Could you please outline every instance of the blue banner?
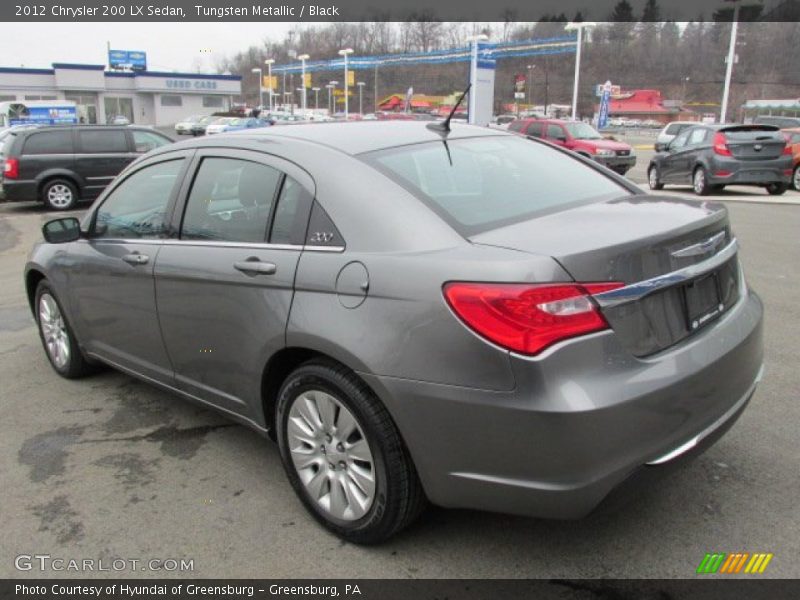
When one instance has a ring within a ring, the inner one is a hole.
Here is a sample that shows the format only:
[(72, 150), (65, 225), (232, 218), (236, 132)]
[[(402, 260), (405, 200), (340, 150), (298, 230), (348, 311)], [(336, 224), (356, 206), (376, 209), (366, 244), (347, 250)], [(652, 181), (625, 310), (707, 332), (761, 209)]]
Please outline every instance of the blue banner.
[(76, 106), (62, 105), (33, 106), (18, 104), (16, 110), (16, 115), (9, 117), (9, 124), (13, 125), (32, 124), (47, 125), (74, 124), (78, 123)]
[(147, 66), (146, 59), (146, 53), (139, 51), (117, 50), (108, 50), (109, 67), (114, 68), (130, 67), (133, 70), (145, 71)]
[(606, 127), (608, 122), (608, 116), (611, 90), (608, 84), (603, 90), (601, 98), (598, 120), (597, 126), (599, 130)]

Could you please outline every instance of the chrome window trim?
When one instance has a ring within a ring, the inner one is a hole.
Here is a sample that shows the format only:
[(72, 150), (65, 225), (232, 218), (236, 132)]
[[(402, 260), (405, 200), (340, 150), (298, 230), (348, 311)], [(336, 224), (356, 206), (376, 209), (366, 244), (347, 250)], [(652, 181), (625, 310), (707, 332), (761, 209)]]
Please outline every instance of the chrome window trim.
[(236, 242), (173, 239), (159, 238), (110, 238), (96, 237), (78, 240), (85, 243), (94, 242), (99, 242), (117, 244), (135, 244), (139, 243), (199, 247), (214, 247), (271, 250), (299, 250), (315, 252), (344, 252), (345, 246), (326, 246), (283, 244)]
[(668, 287), (683, 283), (713, 270), (721, 266), (735, 255), (738, 250), (738, 241), (734, 238), (731, 242), (716, 254), (705, 260), (675, 271), (623, 287), (594, 295), (594, 299), (601, 308), (607, 308), (630, 302), (636, 301), (652, 293)]

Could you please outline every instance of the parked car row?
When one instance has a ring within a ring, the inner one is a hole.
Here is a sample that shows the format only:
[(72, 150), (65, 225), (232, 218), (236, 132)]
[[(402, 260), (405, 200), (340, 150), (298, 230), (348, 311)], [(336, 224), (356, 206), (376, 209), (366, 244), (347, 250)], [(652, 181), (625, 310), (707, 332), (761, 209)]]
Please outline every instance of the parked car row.
[(204, 116), (195, 115), (183, 119), (175, 124), (174, 129), (177, 135), (196, 135), (214, 134), (269, 126), (274, 123), (269, 119), (265, 118), (246, 117)]

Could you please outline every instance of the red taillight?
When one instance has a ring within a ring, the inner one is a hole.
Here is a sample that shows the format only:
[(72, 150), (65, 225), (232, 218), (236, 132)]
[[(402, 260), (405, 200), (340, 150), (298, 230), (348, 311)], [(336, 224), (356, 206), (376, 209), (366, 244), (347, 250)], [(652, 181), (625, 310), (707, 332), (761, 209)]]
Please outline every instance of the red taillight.
[(18, 178), (19, 172), (19, 164), (18, 159), (10, 158), (5, 160), (3, 171), (3, 177), (10, 179), (14, 179)]
[(722, 156), (733, 156), (730, 150), (727, 146), (727, 140), (725, 136), (722, 132), (718, 132), (714, 134), (713, 143), (713, 148), (715, 153)]
[(715, 173), (716, 178), (717, 177), (727, 177), (733, 174), (731, 171), (724, 170), (720, 170)]
[(540, 285), (451, 282), (444, 286), (444, 295), (451, 308), (464, 323), (476, 332), (490, 341), (504, 348), (527, 355), (534, 355), (562, 340), (606, 329), (608, 324), (595, 303), (591, 300), (590, 295), (622, 287), (623, 283), (548, 284)]
[(792, 146), (787, 140), (787, 142), (782, 152), (783, 155), (787, 155), (791, 156), (793, 153)]

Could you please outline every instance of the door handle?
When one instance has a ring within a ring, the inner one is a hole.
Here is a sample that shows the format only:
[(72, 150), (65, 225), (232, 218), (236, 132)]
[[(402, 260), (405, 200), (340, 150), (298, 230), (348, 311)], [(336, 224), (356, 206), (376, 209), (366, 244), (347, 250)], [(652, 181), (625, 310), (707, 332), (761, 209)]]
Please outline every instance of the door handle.
[(275, 274), (277, 270), (276, 264), (269, 262), (262, 262), (258, 260), (247, 260), (245, 261), (239, 261), (234, 263), (234, 268), (246, 274), (263, 274), (268, 275)]
[(142, 265), (148, 263), (149, 259), (149, 256), (142, 254), (137, 253), (133, 253), (122, 256), (122, 260), (129, 264), (134, 265)]

